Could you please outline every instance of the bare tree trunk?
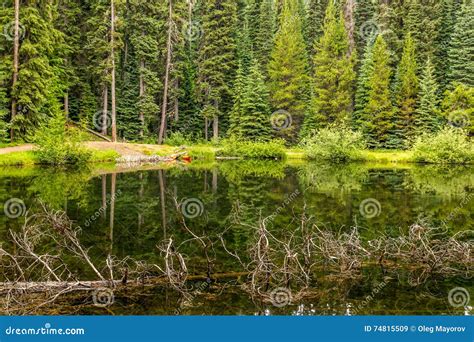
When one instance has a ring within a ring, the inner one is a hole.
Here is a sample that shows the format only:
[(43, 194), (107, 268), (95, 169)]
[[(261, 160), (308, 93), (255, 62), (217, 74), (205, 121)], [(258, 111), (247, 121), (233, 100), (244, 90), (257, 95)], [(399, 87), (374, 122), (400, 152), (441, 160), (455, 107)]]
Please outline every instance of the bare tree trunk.
[[(142, 100), (145, 93), (145, 86), (143, 74), (143, 68), (145, 67), (145, 63), (143, 59), (140, 62), (140, 68), (139, 87), (139, 91), (140, 101)], [(140, 110), (139, 117), (140, 125), (140, 129), (139, 134), (140, 138), (143, 138), (144, 134), (144, 115), (143, 110)]]
[(212, 171), (212, 192), (215, 193), (217, 192), (218, 188), (218, 172), (217, 168), (214, 168)]
[(112, 124), (111, 128), (112, 132), (112, 141), (115, 142), (117, 141), (116, 113), (116, 96), (115, 91), (116, 93), (115, 68), (115, 57), (114, 46), (115, 24), (115, 7), (114, 0), (111, 0), (111, 37), (110, 42), (111, 40), (111, 59), (112, 67), (111, 74), (112, 72), (111, 89), (111, 108), (112, 114), (111, 112), (112, 119), (111, 117)]
[(214, 140), (218, 140), (219, 132), (218, 120), (218, 116), (215, 116), (213, 120), (213, 138)]
[(350, 54), (352, 54), (354, 50), (355, 46), (355, 40), (354, 36), (355, 26), (355, 20), (354, 16), (356, 4), (355, 0), (347, 0), (345, 1), (344, 10), (345, 24), (348, 35), (349, 42), (350, 48)]
[(102, 121), (101, 119), (102, 127), (102, 132), (101, 132), (103, 135), (107, 135), (107, 125), (108, 117), (107, 119), (108, 113), (108, 88), (107, 83), (104, 87), (103, 94), (103, 102)]
[(165, 190), (165, 182), (163, 169), (158, 171), (159, 179), (160, 193), (161, 211), (162, 221), (163, 235), (163, 239), (166, 239), (167, 231), (166, 223), (167, 221), (166, 215)]
[(110, 208), (110, 220), (109, 225), (110, 227), (109, 238), (112, 244), (113, 239), (114, 227), (115, 209), (116, 179), (116, 173), (112, 173), (111, 175), (111, 179)]
[(159, 133), (158, 140), (158, 144), (162, 144), (164, 137), (166, 123), (166, 119), (168, 96), (169, 78), (171, 63), (172, 34), (172, 15), (173, 13), (172, 0), (169, 0), (169, 11), (168, 28), (167, 49), (167, 53), (165, 71), (165, 75), (163, 97), (163, 103), (162, 107), (160, 128)]
[(69, 118), (69, 93), (67, 92), (65, 92), (64, 97), (64, 111), (66, 119), (67, 121)]
[(206, 116), (204, 123), (204, 131), (205, 141), (208, 141), (208, 119)]
[[(13, 72), (12, 85), (12, 89), (15, 89), (16, 84), (18, 80), (19, 58), (19, 21), (20, 1), (16, 0), (14, 2), (14, 33), (13, 56)], [(17, 113), (17, 106), (16, 95), (12, 96), (11, 121), (13, 123)], [(12, 142), (14, 139), (14, 129), (12, 126), (10, 130), (10, 136)]]
[(102, 206), (103, 210), (102, 213), (102, 217), (105, 219), (107, 216), (106, 211), (107, 213), (107, 178), (106, 174), (101, 176), (102, 180)]

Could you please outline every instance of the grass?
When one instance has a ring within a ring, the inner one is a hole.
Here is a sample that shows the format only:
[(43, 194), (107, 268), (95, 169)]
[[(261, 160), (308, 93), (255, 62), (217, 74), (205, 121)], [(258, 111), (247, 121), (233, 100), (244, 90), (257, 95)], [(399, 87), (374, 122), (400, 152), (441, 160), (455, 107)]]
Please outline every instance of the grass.
[(39, 163), (38, 159), (33, 151), (24, 151), (20, 152), (14, 152), (0, 155), (0, 166), (23, 166), (34, 165)]
[(414, 162), (413, 158), (413, 154), (411, 151), (393, 150), (388, 151), (384, 150), (365, 150), (360, 152), (362, 161), (372, 162), (389, 163), (410, 163)]
[(92, 151), (92, 155), (90, 161), (91, 163), (100, 162), (113, 162), (118, 158), (120, 157), (120, 154), (113, 150), (103, 150), (105, 151), (97, 150), (90, 150)]

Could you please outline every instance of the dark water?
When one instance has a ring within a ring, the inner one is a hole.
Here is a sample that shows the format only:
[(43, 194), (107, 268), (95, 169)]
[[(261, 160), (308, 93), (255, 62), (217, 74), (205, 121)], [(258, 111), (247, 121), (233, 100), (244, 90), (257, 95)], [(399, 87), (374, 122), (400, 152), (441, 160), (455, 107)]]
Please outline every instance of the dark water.
[[(120, 258), (128, 256), (151, 263), (158, 262), (161, 257), (157, 245), (167, 237), (182, 245), (190, 275), (205, 275), (208, 270), (202, 249), (195, 243), (183, 243), (191, 237), (179, 222), (184, 215), (188, 228), (200, 236), (222, 234), (228, 250), (245, 255), (260, 219), (273, 215), (270, 229), (277, 234), (296, 229), (303, 213), (321, 229), (342, 232), (357, 226), (363, 240), (367, 241), (382, 236), (396, 236), (405, 233), (416, 221), (445, 229), (450, 235), (473, 229), (474, 168), (459, 167), (439, 168), (428, 166), (396, 166), (357, 164), (336, 166), (302, 163), (292, 165), (276, 162), (231, 161), (208, 165), (195, 164), (162, 169), (127, 171), (103, 168), (95, 170), (2, 169), (0, 179), (0, 204), (12, 198), (21, 199), (30, 213), (38, 209), (38, 199), (55, 209), (64, 210), (75, 223), (82, 228), (81, 240), (94, 260), (104, 260), (109, 253)], [(311, 293), (280, 309), (252, 297), (241, 288), (247, 281), (244, 275), (202, 287), (198, 281), (187, 285), (205, 289), (196, 293), (183, 305), (180, 294), (167, 287), (145, 287), (132, 297), (119, 293), (115, 297), (115, 303), (106, 310), (82, 303), (79, 310), (70, 301), (60, 311), (64, 313), (165, 314), (246, 314), (295, 314), (307, 315), (354, 314), (354, 307), (358, 307), (357, 314), (471, 314), (472, 307), (467, 306), (456, 308), (448, 303), (448, 293), (452, 288), (462, 287), (474, 294), (473, 280), (460, 277), (429, 277), (421, 284), (414, 285), (410, 280), (409, 270), (401, 269), (390, 277), (377, 267), (364, 267), (358, 276), (345, 279), (321, 270), (311, 288)], [(221, 247), (214, 247), (211, 252), (213, 274), (229, 273), (242, 271), (240, 264)], [(8, 229), (18, 229), (23, 217), (15, 219), (0, 214), (0, 237), (8, 244)], [(84, 268), (81, 278), (92, 279), (92, 275)]]

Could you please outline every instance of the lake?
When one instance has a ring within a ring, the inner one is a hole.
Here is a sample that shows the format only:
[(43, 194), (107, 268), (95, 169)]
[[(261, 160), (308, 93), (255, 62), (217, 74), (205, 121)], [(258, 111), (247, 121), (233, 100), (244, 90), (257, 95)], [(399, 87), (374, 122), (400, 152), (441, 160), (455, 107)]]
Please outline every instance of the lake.
[[(188, 277), (179, 288), (162, 283), (148, 284), (146, 278), (153, 275), (152, 267), (142, 274), (143, 286), (117, 291), (111, 304), (105, 307), (94, 305), (89, 296), (72, 295), (44, 308), (40, 313), (73, 314), (161, 315), (345, 315), (362, 314), (407, 315), (472, 314), (470, 305), (453, 305), (449, 298), (451, 289), (462, 288), (473, 294), (472, 267), (462, 272), (419, 274), (413, 265), (370, 262), (363, 260), (357, 267), (352, 264), (360, 261), (351, 248), (367, 249), (377, 242), (410, 234), (413, 224), (438, 228), (447, 236), (462, 236), (463, 241), (472, 241), (474, 180), (473, 167), (444, 167), (386, 164), (350, 164), (337, 166), (299, 161), (223, 161), (215, 163), (197, 163), (168, 166), (125, 166), (98, 165), (91, 169), (3, 168), (0, 177), (0, 203), (4, 204), (14, 199), (24, 206), (20, 215), (0, 215), (0, 235), (4, 246), (11, 246), (10, 230), (18, 231), (24, 222), (24, 214), (30, 215), (40, 210), (40, 201), (51, 209), (65, 211), (76, 227), (80, 227), (80, 240), (93, 261), (106, 273), (105, 261), (109, 255), (119, 260), (128, 259), (154, 265), (159, 269), (174, 267), (176, 280), (185, 272)], [(342, 256), (316, 262), (308, 261), (318, 252), (329, 254), (342, 247), (330, 238), (347, 239), (344, 259), (356, 261), (344, 264)], [(94, 272), (74, 258), (71, 273), (81, 280), (95, 280)], [(289, 288), (289, 293), (279, 295), (284, 305), (270, 301), (257, 294), (270, 293), (282, 284)], [(173, 267), (163, 263), (164, 254), (172, 252)], [(313, 243), (319, 234), (328, 237), (325, 245)], [(41, 242), (40, 250), (55, 249), (47, 242)], [(303, 250), (309, 245), (318, 247), (310, 253)], [(116, 278), (120, 279), (125, 273), (117, 271)], [(170, 240), (174, 247), (166, 246)]]

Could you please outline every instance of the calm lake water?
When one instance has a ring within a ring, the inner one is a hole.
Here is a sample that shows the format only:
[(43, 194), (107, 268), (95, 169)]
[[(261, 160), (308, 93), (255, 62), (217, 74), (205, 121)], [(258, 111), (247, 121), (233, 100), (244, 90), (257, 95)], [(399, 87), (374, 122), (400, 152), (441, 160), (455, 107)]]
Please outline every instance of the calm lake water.
[[(106, 165), (93, 170), (65, 170), (34, 168), (4, 168), (0, 174), (0, 204), (12, 198), (21, 199), (30, 213), (38, 209), (38, 199), (53, 208), (63, 210), (82, 229), (81, 240), (94, 260), (104, 260), (109, 253), (123, 259), (127, 256), (151, 263), (158, 262), (160, 255), (156, 245), (170, 237), (182, 246), (190, 275), (205, 275), (208, 271), (203, 250), (196, 244), (186, 244), (190, 234), (179, 225), (183, 215), (190, 230), (201, 236), (206, 234), (223, 235), (227, 250), (245, 255), (260, 219), (272, 216), (270, 230), (276, 234), (296, 228), (303, 213), (319, 228), (336, 232), (347, 231), (356, 225), (363, 240), (367, 241), (384, 235), (393, 237), (407, 231), (417, 221), (436, 227), (442, 227), (452, 234), (473, 229), (474, 168), (462, 167), (439, 168), (430, 166), (352, 164), (343, 166), (322, 165), (303, 162), (292, 163), (245, 161), (226, 161), (210, 165), (195, 164), (148, 170), (118, 170)], [(179, 293), (165, 286), (146, 287), (133, 296), (117, 294), (113, 305), (104, 309), (80, 302), (80, 309), (73, 302), (57, 310), (62, 313), (89, 314), (156, 314), (231, 315), (280, 314), (309, 315), (354, 314), (354, 307), (358, 307), (357, 314), (471, 314), (470, 306), (456, 308), (448, 303), (448, 292), (455, 287), (464, 287), (474, 296), (473, 278), (455, 277), (430, 277), (421, 284), (414, 285), (410, 280), (409, 270), (402, 267), (395, 273), (386, 274), (382, 268), (372, 266), (363, 268), (359, 277), (343, 280), (324, 270), (318, 271), (315, 282), (311, 285), (312, 293), (281, 308), (253, 299), (242, 287), (246, 281), (246, 276), (237, 276), (204, 286), (198, 281), (187, 284), (199, 289), (184, 306)], [(211, 249), (212, 273), (221, 274), (242, 271), (238, 261), (223, 249), (221, 245)], [(0, 235), (3, 242), (9, 243), (8, 230), (17, 229), (23, 222), (22, 217), (15, 219), (0, 214)], [(80, 279), (93, 279), (85, 266), (81, 270)]]

